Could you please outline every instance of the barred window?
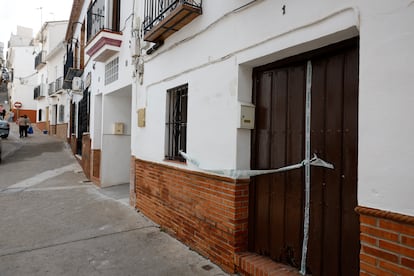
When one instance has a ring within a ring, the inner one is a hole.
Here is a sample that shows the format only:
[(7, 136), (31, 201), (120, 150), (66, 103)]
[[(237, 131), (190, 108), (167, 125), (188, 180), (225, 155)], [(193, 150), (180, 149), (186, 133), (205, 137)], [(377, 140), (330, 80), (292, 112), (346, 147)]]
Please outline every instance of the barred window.
[(117, 57), (105, 65), (105, 85), (109, 84), (117, 80), (118, 80), (119, 62), (119, 57)]
[(167, 101), (166, 124), (166, 143), (165, 147), (166, 151), (165, 158), (169, 160), (176, 160), (184, 162), (186, 160), (179, 154), (179, 150), (186, 151), (187, 113), (188, 85), (186, 84), (172, 89), (167, 90)]

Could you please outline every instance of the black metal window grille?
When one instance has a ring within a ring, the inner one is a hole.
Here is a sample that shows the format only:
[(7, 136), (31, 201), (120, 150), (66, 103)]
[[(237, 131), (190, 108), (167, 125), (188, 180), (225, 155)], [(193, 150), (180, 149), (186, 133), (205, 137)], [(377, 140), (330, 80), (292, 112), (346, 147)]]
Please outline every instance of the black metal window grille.
[(88, 10), (87, 15), (87, 39), (88, 41), (93, 37), (100, 31), (105, 28), (105, 0), (95, 0), (92, 4)]
[(63, 77), (60, 77), (56, 79), (55, 84), (55, 91), (58, 91), (62, 89), (63, 81)]
[(71, 115), (70, 122), (71, 134), (75, 134), (76, 126), (77, 128), (76, 123), (76, 105), (77, 104), (73, 103), (71, 105)]
[(150, 30), (160, 22), (172, 11), (180, 4), (185, 4), (199, 8), (201, 8), (202, 4), (202, 0), (145, 0), (144, 15), (144, 33)]
[(179, 154), (179, 150), (186, 151), (187, 127), (187, 113), (188, 91), (188, 84), (187, 84), (171, 89), (167, 90), (167, 97), (166, 140), (166, 151), (165, 158), (168, 160), (175, 160), (185, 162), (184, 158)]
[(82, 155), (82, 138), (84, 133), (89, 132), (90, 122), (90, 93), (88, 89), (87, 89), (83, 91), (83, 97), (78, 106), (78, 125), (77, 146), (77, 154)]

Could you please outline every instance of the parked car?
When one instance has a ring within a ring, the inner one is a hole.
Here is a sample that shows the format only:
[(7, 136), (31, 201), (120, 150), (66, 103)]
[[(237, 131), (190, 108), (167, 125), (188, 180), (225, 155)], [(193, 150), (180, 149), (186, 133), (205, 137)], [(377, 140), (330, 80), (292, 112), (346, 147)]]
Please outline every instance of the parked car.
[(0, 137), (3, 138), (7, 138), (9, 134), (10, 128), (9, 122), (8, 122), (4, 120), (0, 120)]

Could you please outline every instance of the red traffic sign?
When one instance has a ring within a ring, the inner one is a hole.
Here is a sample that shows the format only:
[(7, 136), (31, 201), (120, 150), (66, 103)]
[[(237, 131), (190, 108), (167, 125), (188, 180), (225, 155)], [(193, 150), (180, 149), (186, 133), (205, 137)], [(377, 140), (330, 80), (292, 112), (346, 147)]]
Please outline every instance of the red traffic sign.
[(21, 108), (22, 107), (22, 103), (20, 102), (15, 102), (14, 105), (15, 108)]

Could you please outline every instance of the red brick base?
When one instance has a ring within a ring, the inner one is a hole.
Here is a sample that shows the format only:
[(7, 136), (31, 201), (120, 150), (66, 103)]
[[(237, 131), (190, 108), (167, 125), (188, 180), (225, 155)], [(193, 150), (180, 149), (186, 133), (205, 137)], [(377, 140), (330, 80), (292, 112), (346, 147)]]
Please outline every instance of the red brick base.
[(247, 251), (248, 211), (248, 180), (237, 180), (179, 168), (135, 159), (136, 187), (136, 207), (145, 215), (160, 225), (165, 230), (227, 271), (232, 273), (236, 270), (234, 260), (236, 252), (243, 252)]
[(131, 156), (130, 171), (130, 181), (129, 198), (129, 202), (130, 206), (135, 207), (136, 205), (136, 181), (135, 162), (135, 157), (133, 156)]
[(46, 130), (47, 132), (47, 129), (46, 122), (39, 122), (36, 124), (40, 131), (41, 130), (42, 132)]
[(76, 155), (77, 151), (77, 139), (75, 134), (71, 134), (70, 140), (70, 144), (71, 148), (73, 154)]
[(92, 149), (91, 152), (91, 179), (96, 185), (100, 187), (100, 168), (101, 154), (101, 150), (99, 149)]
[(64, 123), (66, 124), (58, 124), (56, 127), (56, 136), (59, 138), (64, 140), (68, 138), (67, 137), (68, 124)]
[(238, 272), (242, 275), (252, 275), (275, 276), (300, 276), (301, 274), (296, 269), (273, 261), (269, 258), (253, 253), (247, 252), (249, 253), (240, 253), (235, 256), (235, 262)]
[(81, 164), (86, 177), (89, 179), (91, 179), (91, 142), (90, 135), (85, 133), (84, 133), (82, 137), (82, 160)]
[(380, 210), (363, 207), (357, 207), (356, 210), (360, 215), (360, 228), (361, 232), (360, 237), (361, 241), (360, 262), (360, 275), (391, 275), (395, 276), (406, 275), (414, 275), (414, 217), (399, 214)]

